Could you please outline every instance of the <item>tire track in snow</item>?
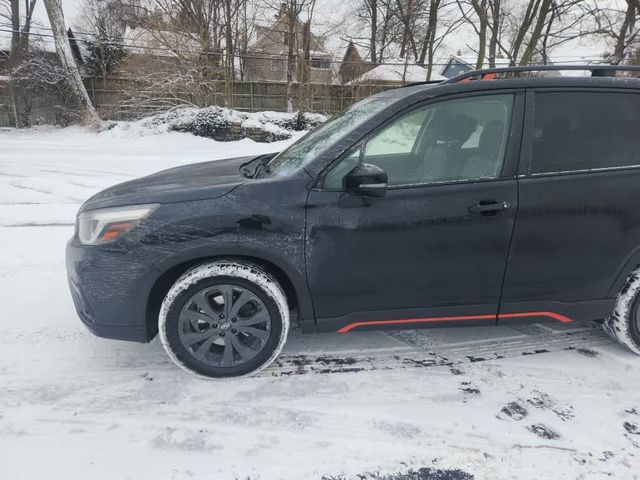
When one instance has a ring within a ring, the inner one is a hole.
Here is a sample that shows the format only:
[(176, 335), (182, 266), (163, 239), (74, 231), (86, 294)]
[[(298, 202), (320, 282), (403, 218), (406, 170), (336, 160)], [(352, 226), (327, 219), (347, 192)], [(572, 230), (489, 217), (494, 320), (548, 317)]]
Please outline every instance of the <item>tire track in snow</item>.
[(579, 354), (590, 356), (598, 355), (592, 349), (612, 344), (598, 323), (592, 322), (583, 327), (558, 332), (539, 325), (523, 327), (524, 335), (499, 340), (493, 339), (465, 342), (449, 345), (421, 347), (419, 339), (428, 338), (423, 334), (417, 337), (413, 331), (398, 331), (390, 334), (408, 344), (413, 343), (415, 348), (409, 350), (401, 348), (396, 351), (387, 349), (381, 352), (362, 350), (360, 354), (350, 355), (342, 355), (338, 352), (321, 355), (283, 355), (268, 369), (261, 375), (282, 376), (310, 374), (352, 373), (361, 371), (388, 370), (450, 366), (494, 360), (505, 358), (548, 353), (566, 350), (574, 350)]

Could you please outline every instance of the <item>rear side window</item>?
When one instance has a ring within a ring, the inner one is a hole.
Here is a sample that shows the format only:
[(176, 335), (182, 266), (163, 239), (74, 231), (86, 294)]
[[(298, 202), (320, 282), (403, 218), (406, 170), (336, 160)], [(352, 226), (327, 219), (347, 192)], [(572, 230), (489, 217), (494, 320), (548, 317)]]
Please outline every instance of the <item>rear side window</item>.
[(556, 93), (537, 93), (535, 99), (535, 129), (531, 169), (531, 173), (543, 173), (585, 170), (640, 165), (640, 95), (630, 93), (582, 92)]

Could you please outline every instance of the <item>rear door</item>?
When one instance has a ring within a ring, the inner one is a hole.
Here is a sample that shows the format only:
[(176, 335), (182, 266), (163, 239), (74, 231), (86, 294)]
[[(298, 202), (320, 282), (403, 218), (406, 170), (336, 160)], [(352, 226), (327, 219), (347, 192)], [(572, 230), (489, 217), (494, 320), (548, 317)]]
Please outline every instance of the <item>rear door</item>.
[(519, 206), (502, 299), (500, 321), (505, 322), (535, 315), (565, 322), (574, 319), (599, 319), (609, 314), (617, 291), (613, 288), (635, 260), (640, 239), (640, 94), (627, 90), (542, 90), (528, 92), (523, 151), (519, 175)]
[[(307, 242), (306, 253), (308, 280), (320, 331), (340, 331), (397, 324), (428, 325), (478, 323), (495, 324), (504, 272), (517, 204), (515, 168), (520, 142), (522, 98), (513, 91), (444, 100), (415, 108), (390, 121), (332, 166), (323, 184), (310, 192), (307, 207)], [(389, 189), (383, 198), (364, 198), (342, 191), (342, 178), (359, 160), (380, 166), (389, 174)]]

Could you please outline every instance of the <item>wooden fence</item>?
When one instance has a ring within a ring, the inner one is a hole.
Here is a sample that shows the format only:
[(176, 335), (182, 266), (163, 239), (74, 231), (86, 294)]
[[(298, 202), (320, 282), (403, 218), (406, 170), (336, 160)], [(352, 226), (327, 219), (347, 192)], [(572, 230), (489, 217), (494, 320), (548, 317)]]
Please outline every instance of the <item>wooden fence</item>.
[[(191, 92), (174, 93), (171, 98), (156, 97), (147, 95), (143, 101), (131, 98), (136, 86), (135, 81), (115, 78), (89, 78), (84, 81), (88, 91), (101, 117), (106, 120), (133, 120), (166, 110), (175, 105), (186, 102), (201, 106), (226, 106), (226, 96), (224, 92), (224, 83), (220, 82), (219, 88), (213, 88), (208, 95), (195, 95)], [(312, 84), (307, 91), (307, 103), (312, 111), (331, 115), (341, 111), (363, 98), (392, 87), (388, 85), (350, 85)], [(234, 82), (233, 87), (233, 109), (250, 112), (265, 111), (287, 111), (287, 84), (279, 82)], [(56, 124), (60, 117), (60, 107), (45, 93), (30, 94), (30, 116), (32, 124)], [(0, 84), (0, 127), (14, 126), (12, 97), (8, 87)], [(297, 98), (297, 83), (294, 87), (294, 98)]]

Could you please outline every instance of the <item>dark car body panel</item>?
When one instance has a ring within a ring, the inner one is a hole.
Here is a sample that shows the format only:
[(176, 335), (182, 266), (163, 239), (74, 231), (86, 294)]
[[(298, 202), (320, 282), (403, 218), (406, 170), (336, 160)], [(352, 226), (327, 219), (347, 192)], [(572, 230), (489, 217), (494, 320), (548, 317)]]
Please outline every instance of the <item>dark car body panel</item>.
[(121, 183), (106, 189), (93, 196), (83, 204), (80, 211), (126, 205), (154, 203), (170, 203), (212, 199), (223, 196), (247, 180), (240, 172), (240, 167), (256, 157), (251, 156), (205, 162), (177, 167), (158, 172), (144, 177)]
[[(292, 283), (298, 303), (299, 322), (313, 330), (313, 311), (306, 284), (304, 268), (304, 220), (307, 191), (298, 186), (309, 179), (305, 171), (298, 174), (281, 180), (268, 178), (261, 181), (240, 186), (225, 196), (213, 199), (164, 204), (149, 218), (145, 220), (132, 231), (110, 243), (90, 246), (82, 245), (76, 236), (69, 243), (67, 249), (67, 267), (77, 309), (90, 329), (99, 334), (110, 326), (118, 329), (118, 338), (147, 342), (156, 332), (151, 328), (144, 329), (150, 293), (164, 273), (176, 266), (214, 258), (244, 257), (266, 262), (282, 270)], [(255, 194), (256, 188), (274, 200), (281, 198), (278, 209)], [(93, 321), (88, 323), (86, 311), (91, 312)], [(80, 306), (76, 298), (79, 292), (82, 299)], [(130, 331), (130, 336), (124, 338), (124, 331)]]
[[(497, 314), (517, 201), (517, 186), (514, 178), (499, 181), (390, 190), (384, 198), (370, 200), (366, 203), (345, 193), (314, 191), (309, 196), (307, 261), (308, 281), (314, 302), (319, 331), (334, 331), (345, 324), (357, 321), (403, 318), (403, 310), (411, 311), (413, 316), (446, 316), (457, 313), (464, 304), (472, 314)], [(514, 207), (502, 214), (493, 216), (472, 215), (467, 208), (480, 201), (494, 199), (508, 202)]]
[[(134, 204), (160, 203), (160, 207), (133, 230), (104, 245), (83, 246), (75, 235), (67, 247), (67, 265), (73, 297), (81, 319), (99, 336), (147, 342), (156, 332), (150, 299), (165, 281), (168, 272), (215, 258), (246, 258), (278, 269), (286, 279), (297, 306), (299, 321), (305, 332), (409, 326), (493, 325), (507, 322), (601, 318), (611, 311), (614, 299), (630, 273), (640, 262), (640, 168), (547, 175), (527, 174), (528, 146), (533, 134), (529, 107), (534, 88), (529, 78), (401, 88), (377, 95), (394, 99), (386, 109), (318, 154), (314, 160), (286, 177), (246, 178), (239, 169), (254, 157), (246, 157), (180, 167), (112, 187), (89, 199), (80, 211)], [(510, 92), (516, 95), (509, 146), (501, 178), (493, 180), (389, 189), (383, 198), (365, 198), (321, 188), (325, 171), (349, 149), (413, 106), (458, 97)], [(595, 89), (640, 90), (638, 79), (585, 78), (536, 78), (535, 89)], [(496, 215), (472, 215), (467, 207), (484, 200), (506, 201), (510, 208)], [(524, 91), (528, 104), (524, 114)]]

